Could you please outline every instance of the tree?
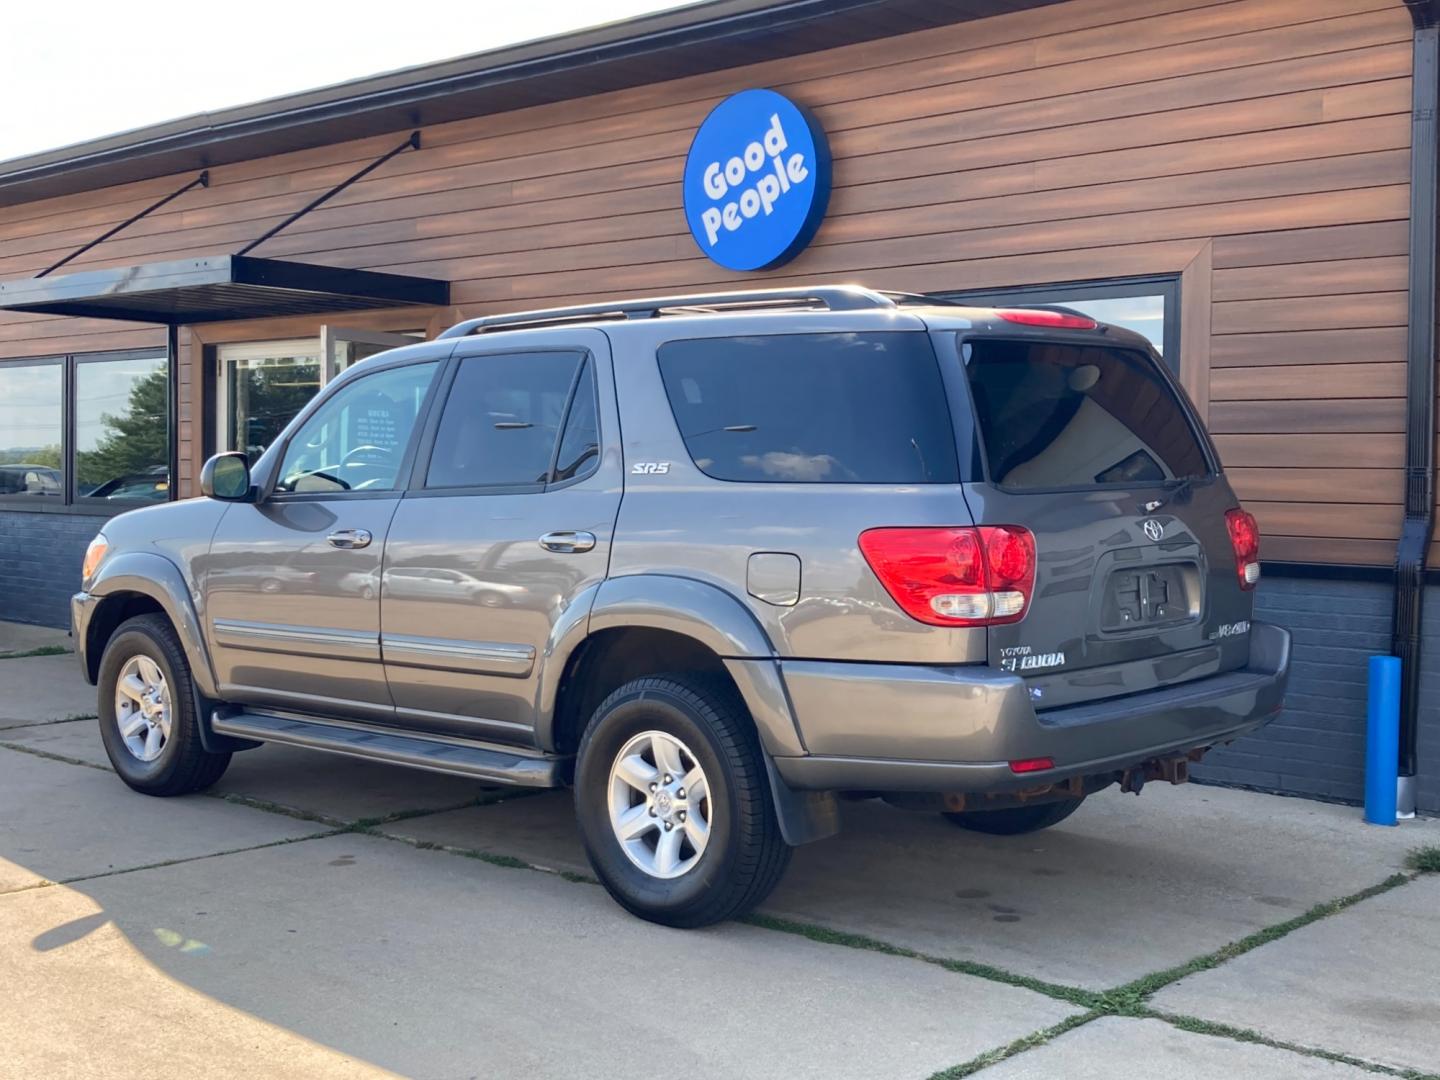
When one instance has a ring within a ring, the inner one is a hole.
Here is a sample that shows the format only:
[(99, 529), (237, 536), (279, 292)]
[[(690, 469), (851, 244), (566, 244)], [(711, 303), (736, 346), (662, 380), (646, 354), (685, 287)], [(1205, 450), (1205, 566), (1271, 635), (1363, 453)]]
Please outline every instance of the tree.
[(124, 414), (102, 414), (101, 421), (106, 431), (93, 450), (76, 453), (76, 492), (84, 495), (111, 480), (127, 474), (142, 473), (168, 462), (168, 371), (162, 368), (135, 381), (131, 386), (127, 408)]

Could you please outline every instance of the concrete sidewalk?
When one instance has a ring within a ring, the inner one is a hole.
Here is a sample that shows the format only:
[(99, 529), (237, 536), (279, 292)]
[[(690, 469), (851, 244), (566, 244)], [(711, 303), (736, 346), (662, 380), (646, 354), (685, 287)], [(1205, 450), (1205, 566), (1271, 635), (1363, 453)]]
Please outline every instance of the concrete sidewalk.
[(1148, 788), (1140, 799), (1104, 792), (1056, 829), (1024, 838), (984, 837), (873, 802), (847, 804), (841, 837), (797, 851), (788, 877), (757, 919), (698, 932), (675, 932), (633, 920), (588, 879), (566, 793), (513, 797), (468, 782), (271, 746), (239, 755), (215, 792), (166, 801), (131, 794), (109, 771), (94, 719), (65, 719), (56, 703), (89, 694), (71, 656), (0, 660), (7, 712), (23, 722), (0, 731), (0, 982), (13, 990), (0, 1016), (0, 1072), (7, 1075), (623, 1077), (657, 1067), (691, 1077), (1111, 1077), (1119, 1074), (1353, 1079), (1379, 1071), (1440, 1072), (1440, 879), (1405, 872), (1406, 852), (1440, 842), (1434, 821), (1370, 829), (1353, 809), (1212, 788)]

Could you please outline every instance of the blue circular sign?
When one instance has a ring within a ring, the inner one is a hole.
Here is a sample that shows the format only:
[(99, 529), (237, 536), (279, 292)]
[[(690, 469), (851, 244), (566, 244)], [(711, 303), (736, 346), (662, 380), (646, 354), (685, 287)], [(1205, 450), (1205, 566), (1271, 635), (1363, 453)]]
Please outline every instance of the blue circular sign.
[(815, 236), (828, 205), (831, 183), (831, 158), (824, 131), (810, 114), (779, 93), (766, 89), (749, 89), (731, 96), (714, 108), (695, 133), (685, 165), (683, 195), (687, 223), (702, 252), (719, 265), (736, 272), (775, 268), (795, 257)]

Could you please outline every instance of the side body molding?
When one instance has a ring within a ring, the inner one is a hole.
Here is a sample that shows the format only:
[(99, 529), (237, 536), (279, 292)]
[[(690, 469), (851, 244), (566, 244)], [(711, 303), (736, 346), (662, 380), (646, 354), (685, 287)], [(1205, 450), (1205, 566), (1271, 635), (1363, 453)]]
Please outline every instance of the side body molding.
[[(154, 552), (132, 551), (119, 554), (104, 564), (87, 592), (95, 599), (97, 611), (111, 597), (121, 593), (139, 593), (158, 602), (172, 622), (188, 659), (194, 683), (201, 694), (208, 698), (216, 697), (216, 684), (203, 632), (191, 591), (178, 567), (167, 558)], [(86, 633), (95, 621), (92, 614)], [(87, 655), (95, 656), (94, 650), (87, 649)]]

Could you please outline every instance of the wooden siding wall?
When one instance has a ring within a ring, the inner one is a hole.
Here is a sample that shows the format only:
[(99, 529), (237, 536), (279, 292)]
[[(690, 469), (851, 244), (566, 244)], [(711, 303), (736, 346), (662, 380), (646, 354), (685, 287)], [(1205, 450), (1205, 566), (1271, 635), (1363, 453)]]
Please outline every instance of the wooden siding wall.
[[(943, 290), (1162, 273), (1183, 273), (1183, 376), (1208, 419), (1238, 491), (1260, 518), (1270, 559), (1389, 563), (1401, 516), (1411, 24), (1400, 0), (1079, 0), (1064, 4), (786, 60), (427, 129), (424, 149), (404, 154), (255, 253), (449, 278), (457, 309), (423, 314), (436, 327), (457, 316), (598, 297), (743, 283), (701, 258), (682, 221), (679, 180), (690, 134), (716, 100), (740, 88), (768, 84), (813, 107), (829, 133), (836, 160), (832, 209), (811, 249), (755, 284), (851, 279), (898, 289)], [(232, 251), (403, 137), (398, 133), (215, 168), (210, 189), (195, 191), (72, 264), (78, 268)], [(175, 176), (0, 210), (0, 278), (24, 277), (186, 179)], [(161, 344), (159, 330), (84, 320), (0, 316), (0, 357)], [(183, 492), (197, 460), (201, 343), (315, 332), (316, 322), (198, 327), (184, 333)], [(336, 320), (382, 327), (418, 323), (413, 313)]]

